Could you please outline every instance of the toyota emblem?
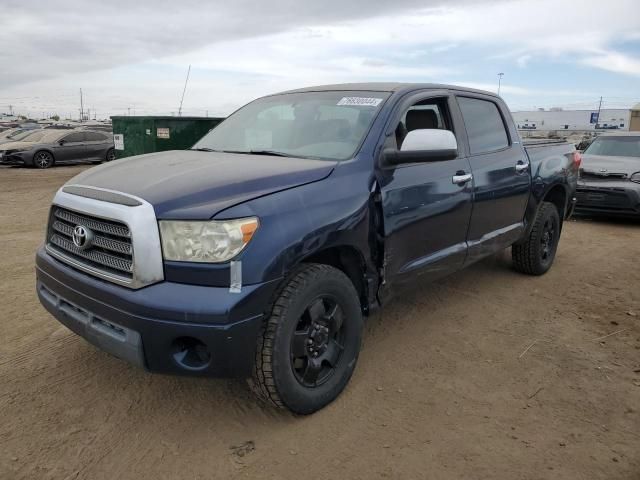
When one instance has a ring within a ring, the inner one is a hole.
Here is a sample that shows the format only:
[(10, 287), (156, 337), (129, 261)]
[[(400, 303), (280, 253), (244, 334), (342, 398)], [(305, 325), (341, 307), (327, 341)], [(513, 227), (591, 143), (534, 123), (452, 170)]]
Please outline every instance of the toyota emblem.
[(83, 250), (90, 247), (93, 239), (93, 235), (92, 231), (85, 227), (81, 225), (77, 225), (73, 230), (72, 239), (75, 246)]

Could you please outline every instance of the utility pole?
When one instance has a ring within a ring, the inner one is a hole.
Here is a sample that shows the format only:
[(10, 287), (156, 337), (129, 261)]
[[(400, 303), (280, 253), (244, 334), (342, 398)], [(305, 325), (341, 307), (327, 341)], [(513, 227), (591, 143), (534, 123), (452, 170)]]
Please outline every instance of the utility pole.
[(503, 74), (502, 72), (497, 74), (499, 78), (499, 80), (497, 94), (500, 95), (501, 86), (501, 82), (503, 75), (504, 77), (504, 72)]
[(600, 98), (598, 110), (597, 116), (596, 129), (600, 123), (600, 116), (602, 103), (603, 97), (601, 96)]
[(191, 65), (189, 65), (188, 70), (188, 71), (184, 87), (182, 95), (179, 109), (178, 114), (178, 116), (181, 116), (182, 108), (184, 97), (186, 90), (190, 72)]
[(128, 116), (130, 116), (130, 112), (131, 108), (129, 107), (127, 108), (128, 112)]
[(80, 122), (83, 122), (84, 118), (83, 98), (82, 88), (80, 88)]

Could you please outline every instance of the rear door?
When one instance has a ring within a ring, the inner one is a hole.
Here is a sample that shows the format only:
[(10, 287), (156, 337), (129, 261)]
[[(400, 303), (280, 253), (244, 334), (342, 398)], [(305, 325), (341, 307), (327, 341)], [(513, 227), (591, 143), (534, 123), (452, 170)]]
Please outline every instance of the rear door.
[(86, 158), (87, 154), (85, 142), (85, 132), (74, 131), (66, 135), (56, 142), (53, 147), (56, 162), (77, 161)]
[(528, 159), (510, 118), (501, 101), (494, 96), (470, 94), (457, 94), (457, 100), (464, 122), (470, 155), (469, 156), (474, 182), (473, 188), (474, 202), (468, 234), (469, 253), (466, 263), (470, 263), (509, 246), (520, 237), (524, 227), (524, 216), (530, 193), (531, 186)]
[[(399, 148), (406, 133), (414, 129), (434, 128), (451, 130), (456, 136), (460, 147), (458, 157), (452, 160), (408, 164), (379, 168), (378, 177), (381, 192), (384, 228), (385, 276), (393, 279), (392, 284), (402, 284), (419, 276), (430, 279), (441, 277), (462, 267), (467, 252), (466, 237), (471, 213), (472, 187), (469, 163), (463, 147), (461, 121), (453, 99), (447, 91), (431, 92), (413, 95), (403, 100), (393, 113), (384, 148)], [(455, 184), (455, 177), (468, 175), (469, 181)]]
[(86, 143), (86, 155), (87, 159), (102, 160), (106, 159), (106, 150), (110, 147), (111, 143), (106, 134), (100, 133), (101, 132), (85, 131)]

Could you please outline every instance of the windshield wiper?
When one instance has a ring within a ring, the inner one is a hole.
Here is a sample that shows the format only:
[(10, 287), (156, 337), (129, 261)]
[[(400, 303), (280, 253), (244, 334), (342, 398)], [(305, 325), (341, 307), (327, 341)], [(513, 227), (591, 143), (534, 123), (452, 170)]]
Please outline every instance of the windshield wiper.
[(247, 151), (235, 150), (217, 150), (204, 147), (199, 148), (195, 148), (189, 149), (195, 151), (215, 152), (228, 153), (238, 154), (255, 155), (267, 155), (285, 157), (293, 157), (295, 156), (286, 153), (270, 150), (251, 150)]
[(199, 147), (201, 148), (194, 148), (188, 149), (194, 151), (212, 152), (218, 152), (218, 150), (216, 150), (204, 147)]
[(242, 152), (244, 153), (256, 155), (268, 155), (284, 157), (292, 157), (294, 156), (283, 152), (282, 152), (270, 150), (251, 150), (247, 152)]

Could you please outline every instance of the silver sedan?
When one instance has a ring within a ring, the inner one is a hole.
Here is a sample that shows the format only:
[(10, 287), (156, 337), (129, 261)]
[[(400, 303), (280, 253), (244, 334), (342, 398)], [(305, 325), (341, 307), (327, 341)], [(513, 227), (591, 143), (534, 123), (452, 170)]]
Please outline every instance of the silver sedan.
[(640, 132), (605, 134), (597, 137), (585, 151), (582, 157), (582, 162), (577, 191), (576, 213), (581, 214), (635, 217), (640, 218)]

